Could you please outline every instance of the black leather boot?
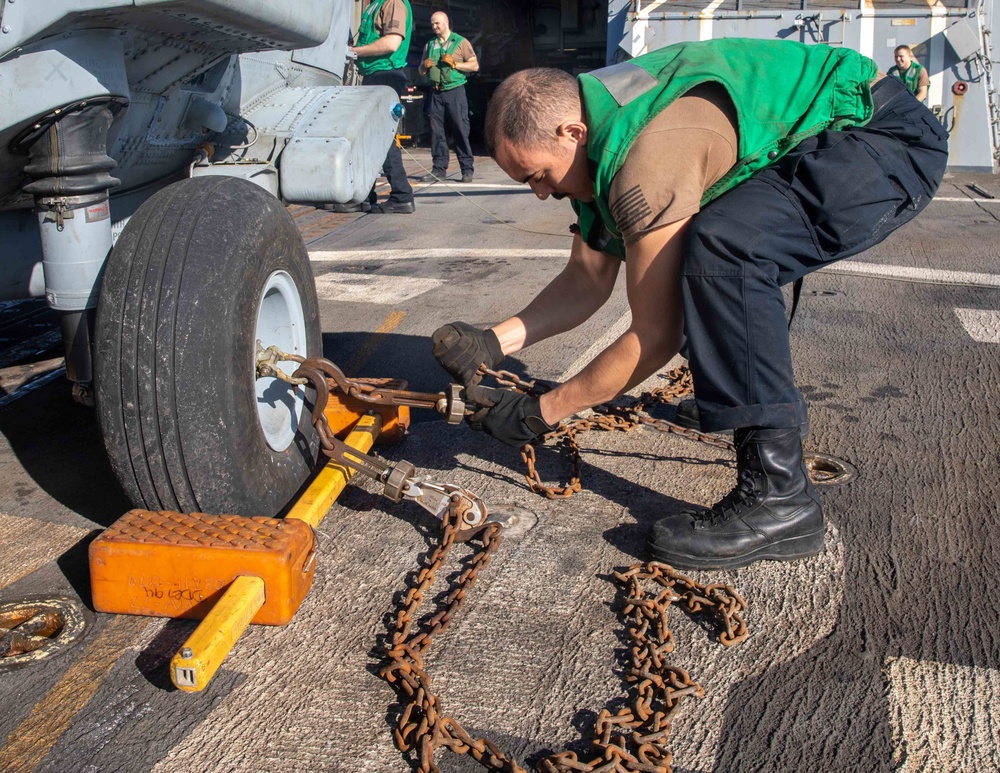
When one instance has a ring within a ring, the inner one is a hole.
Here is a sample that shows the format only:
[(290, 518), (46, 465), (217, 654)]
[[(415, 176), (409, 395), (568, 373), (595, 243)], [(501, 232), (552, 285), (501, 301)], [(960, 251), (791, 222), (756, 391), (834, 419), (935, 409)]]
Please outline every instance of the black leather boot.
[(813, 555), (822, 549), (824, 538), (823, 516), (818, 494), (810, 481), (804, 462), (798, 429), (742, 428), (735, 431), (738, 483), (732, 491), (710, 508), (689, 509), (656, 522), (650, 530), (647, 545), (652, 558), (680, 569), (737, 568), (761, 559), (790, 560)]

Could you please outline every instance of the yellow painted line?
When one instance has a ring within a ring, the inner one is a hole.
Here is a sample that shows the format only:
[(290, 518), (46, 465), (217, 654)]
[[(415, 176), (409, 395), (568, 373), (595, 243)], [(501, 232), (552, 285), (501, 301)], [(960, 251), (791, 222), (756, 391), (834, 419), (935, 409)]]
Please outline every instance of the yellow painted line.
[[(331, 460), (321, 471), (292, 508), (286, 517), (302, 520), (316, 528), (324, 518), (354, 473), (352, 469), (336, 463)], [(344, 440), (347, 445), (363, 453), (367, 453), (372, 447), (381, 429), (381, 417), (377, 415), (367, 415), (361, 417), (354, 429)]]
[(234, 580), (171, 661), (171, 679), (177, 688), (186, 692), (198, 692), (205, 688), (265, 601), (265, 584), (262, 578), (254, 576), (240, 576)]
[(403, 311), (395, 311), (390, 313), (377, 329), (367, 338), (362, 346), (352, 359), (344, 365), (344, 371), (348, 376), (355, 377), (362, 375), (360, 372), (370, 357), (382, 342), (385, 336), (395, 330), (406, 316), (407, 312)]
[[(10, 515), (0, 512), (0, 545), (4, 546), (3, 558), (0, 562), (0, 589), (11, 585), (57, 558), (87, 537), (89, 531), (80, 527), (52, 524), (28, 517)], [(15, 389), (10, 396), (19, 394)]]
[(0, 752), (5, 770), (29, 773), (38, 767), (51, 750), (77, 714), (88, 702), (121, 655), (151, 621), (147, 618), (132, 616), (117, 616), (87, 644), (82, 656), (72, 664), (62, 677), (35, 706), (29, 714), (8, 737)]

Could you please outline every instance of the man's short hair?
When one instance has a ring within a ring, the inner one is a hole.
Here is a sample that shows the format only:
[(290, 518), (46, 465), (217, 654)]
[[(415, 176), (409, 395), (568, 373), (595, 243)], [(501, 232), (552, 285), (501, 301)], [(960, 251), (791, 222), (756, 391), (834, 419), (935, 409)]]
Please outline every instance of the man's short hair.
[(556, 140), (555, 129), (566, 116), (580, 114), (579, 82), (567, 72), (552, 68), (531, 68), (516, 72), (504, 80), (494, 93), (487, 108), (484, 133), (488, 152), (493, 157), (501, 140), (520, 146), (547, 146)]
[(910, 46), (906, 45), (898, 45), (894, 50), (894, 55), (898, 53), (902, 50), (906, 51), (912, 55), (912, 50)]

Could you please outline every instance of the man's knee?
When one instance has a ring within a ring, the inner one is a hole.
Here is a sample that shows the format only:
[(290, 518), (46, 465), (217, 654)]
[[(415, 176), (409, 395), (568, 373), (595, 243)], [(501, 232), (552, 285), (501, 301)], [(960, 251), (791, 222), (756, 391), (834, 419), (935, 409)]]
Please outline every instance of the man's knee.
[(712, 276), (740, 276), (744, 273), (746, 259), (760, 235), (760, 230), (729, 216), (724, 209), (710, 206), (692, 218), (687, 227), (681, 273), (685, 277)]

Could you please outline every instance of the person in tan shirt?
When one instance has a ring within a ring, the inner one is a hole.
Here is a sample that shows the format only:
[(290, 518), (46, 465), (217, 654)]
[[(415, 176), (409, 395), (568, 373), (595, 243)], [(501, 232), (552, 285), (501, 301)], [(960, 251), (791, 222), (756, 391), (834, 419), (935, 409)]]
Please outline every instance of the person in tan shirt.
[[(781, 287), (827, 264), (874, 246), (925, 208), (941, 183), (947, 161), (947, 135), (932, 114), (895, 78), (874, 79), (875, 64), (856, 53), (785, 42), (725, 40), (675, 45), (643, 57), (575, 78), (558, 70), (535, 68), (513, 74), (496, 89), (487, 111), (484, 134), (491, 154), (511, 179), (529, 185), (538, 198), (572, 199), (579, 217), (567, 266), (522, 311), (484, 331), (463, 321), (442, 325), (432, 336), (432, 353), (478, 407), (468, 418), (471, 426), (515, 447), (553, 430), (561, 420), (627, 392), (666, 365), (684, 344), (692, 373), (701, 429), (709, 433), (733, 428), (738, 482), (732, 491), (711, 506), (687, 505), (652, 524), (646, 544), (652, 558), (685, 569), (740, 567), (761, 559), (790, 560), (819, 553), (824, 541), (823, 509), (804, 463), (801, 438), (807, 419), (806, 405), (795, 383)], [(628, 329), (574, 376), (540, 396), (480, 384), (479, 366), (495, 368), (506, 356), (582, 324), (608, 300), (623, 264), (631, 317)], [(817, 62), (845, 62), (841, 77), (798, 80), (793, 108), (781, 64), (818, 67)], [(673, 81), (689, 85), (648, 118), (638, 109), (677, 89)], [(727, 79), (754, 93), (733, 92), (705, 72), (714, 60)], [(796, 127), (816, 104), (831, 112), (824, 122)], [(829, 129), (848, 104), (857, 118)], [(741, 145), (743, 132), (756, 138), (752, 147)]]
[(888, 75), (897, 78), (904, 83), (920, 102), (926, 102), (929, 88), (929, 76), (926, 69), (915, 59), (911, 48), (906, 45), (899, 45), (894, 50), (894, 57), (895, 65), (889, 69)]
[[(411, 36), (412, 22), (409, 4), (403, 0), (374, 0), (366, 10), (359, 33), (359, 39), (364, 35), (368, 40), (350, 48), (357, 57), (359, 69), (363, 77), (363, 84), (390, 86), (400, 97), (406, 91), (405, 58)], [(378, 204), (376, 188), (373, 184), (366, 203), (357, 207), (362, 211), (401, 214), (411, 214), (416, 210), (412, 188), (407, 177), (400, 149), (393, 140), (381, 169), (390, 186), (390, 196), (383, 202)], [(345, 208), (329, 207), (337, 211), (345, 211)]]
[(429, 95), (428, 110), (431, 131), (432, 153), (432, 171), (420, 179), (429, 182), (446, 177), (449, 160), (448, 134), (452, 136), (463, 182), (472, 182), (474, 174), (474, 162), (469, 138), (470, 130), (469, 112), (465, 84), (467, 74), (479, 72), (478, 59), (469, 41), (451, 30), (448, 15), (439, 11), (432, 15), (431, 24), (436, 36), (425, 44), (420, 67), (421, 74), (427, 77), (432, 89)]

